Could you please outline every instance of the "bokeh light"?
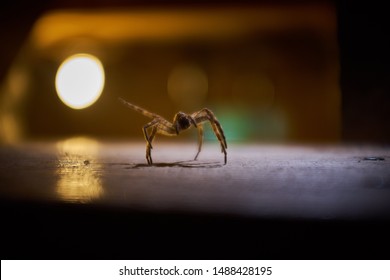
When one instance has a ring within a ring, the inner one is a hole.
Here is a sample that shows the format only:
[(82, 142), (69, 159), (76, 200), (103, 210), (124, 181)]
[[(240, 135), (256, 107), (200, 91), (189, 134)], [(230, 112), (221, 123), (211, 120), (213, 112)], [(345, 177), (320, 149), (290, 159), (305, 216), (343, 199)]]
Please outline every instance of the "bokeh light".
[(97, 101), (103, 90), (105, 79), (104, 70), (102, 64), (97, 57), (87, 54), (76, 54), (66, 59), (58, 69), (55, 82), (57, 93), (62, 102), (73, 109), (82, 109), (88, 107)]

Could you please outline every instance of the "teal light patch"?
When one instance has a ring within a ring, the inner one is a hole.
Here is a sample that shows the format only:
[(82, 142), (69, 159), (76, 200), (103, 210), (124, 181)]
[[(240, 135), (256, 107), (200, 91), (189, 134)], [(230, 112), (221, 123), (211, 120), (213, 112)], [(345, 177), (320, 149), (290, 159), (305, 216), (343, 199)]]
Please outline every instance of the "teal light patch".
[[(255, 109), (239, 107), (235, 108), (228, 106), (230, 107), (224, 107), (216, 108), (214, 112), (221, 124), (228, 142), (234, 141), (235, 142), (262, 141), (283, 141), (287, 139), (288, 132), (288, 128), (286, 120), (284, 116), (281, 112), (276, 110), (260, 111), (260, 112)], [(213, 131), (210, 125), (206, 124), (205, 127), (205, 139), (209, 141), (218, 141), (215, 136)]]
[[(251, 119), (249, 113), (241, 109), (225, 108), (221, 108), (214, 111), (224, 131), (227, 141), (246, 141), (251, 140), (252, 129), (251, 124)], [(206, 124), (205, 127), (205, 139), (209, 141), (212, 140), (218, 141), (210, 125)]]

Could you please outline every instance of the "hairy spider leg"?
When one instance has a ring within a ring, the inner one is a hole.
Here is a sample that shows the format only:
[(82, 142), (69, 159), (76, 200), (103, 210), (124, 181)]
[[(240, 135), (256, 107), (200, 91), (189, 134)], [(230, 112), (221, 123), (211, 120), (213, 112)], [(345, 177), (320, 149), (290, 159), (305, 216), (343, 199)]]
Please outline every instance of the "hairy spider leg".
[(158, 124), (159, 120), (158, 118), (157, 118), (153, 120), (147, 124), (143, 127), (143, 131), (144, 137), (147, 143), (147, 145), (148, 145), (152, 148), (153, 148), (149, 137), (148, 134), (147, 130), (149, 127), (153, 127), (153, 129), (155, 125)]
[(148, 143), (146, 145), (146, 158), (149, 165), (153, 164), (153, 161), (151, 155), (151, 149), (153, 148), (151, 144), (152, 143), (157, 131), (157, 126), (153, 126), (152, 129), (151, 134), (150, 134)]
[(203, 126), (202, 124), (198, 124), (197, 126), (198, 134), (198, 151), (194, 159), (195, 160), (197, 160), (198, 156), (201, 151), (203, 142)]
[[(156, 134), (160, 134), (168, 136), (177, 136), (176, 131), (172, 123), (162, 118), (156, 118), (147, 124), (143, 127), (143, 131), (146, 142), (146, 158), (149, 165), (153, 165), (153, 161), (151, 155), (151, 149), (153, 149), (152, 142)], [(148, 129), (151, 128), (151, 131), (149, 136), (148, 134)]]
[(154, 113), (152, 113), (145, 109), (135, 105), (119, 97), (118, 100), (124, 105), (132, 109), (137, 112), (138, 112), (147, 117), (152, 118), (159, 118), (160, 116)]
[[(193, 114), (192, 115), (198, 125), (204, 122), (209, 121), (216, 136), (220, 143), (221, 147), (221, 152), (224, 153), (224, 162), (226, 165), (227, 161), (227, 151), (226, 153), (227, 146), (226, 139), (222, 128), (219, 122), (212, 111), (206, 108), (203, 109)], [(199, 140), (199, 144), (202, 140)]]

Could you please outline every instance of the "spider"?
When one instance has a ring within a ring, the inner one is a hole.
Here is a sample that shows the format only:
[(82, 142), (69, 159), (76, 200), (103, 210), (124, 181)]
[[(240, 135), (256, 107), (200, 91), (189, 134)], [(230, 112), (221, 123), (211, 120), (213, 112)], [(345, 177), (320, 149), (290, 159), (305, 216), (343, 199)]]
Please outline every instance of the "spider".
[[(203, 139), (203, 122), (209, 121), (215, 134), (221, 145), (221, 152), (224, 153), (224, 164), (227, 164), (227, 151), (226, 153), (227, 146), (225, 136), (222, 127), (212, 111), (206, 108), (194, 113), (190, 114), (179, 112), (173, 117), (173, 124), (157, 114), (148, 111), (142, 108), (130, 103), (119, 97), (119, 101), (126, 106), (142, 114), (147, 117), (152, 118), (152, 121), (146, 124), (143, 128), (143, 132), (146, 142), (146, 158), (149, 165), (153, 164), (151, 155), (152, 143), (156, 133), (168, 136), (176, 136), (182, 131), (194, 127), (198, 129), (198, 151), (194, 159), (195, 161), (202, 149)], [(148, 134), (148, 129), (151, 129), (150, 134)]]

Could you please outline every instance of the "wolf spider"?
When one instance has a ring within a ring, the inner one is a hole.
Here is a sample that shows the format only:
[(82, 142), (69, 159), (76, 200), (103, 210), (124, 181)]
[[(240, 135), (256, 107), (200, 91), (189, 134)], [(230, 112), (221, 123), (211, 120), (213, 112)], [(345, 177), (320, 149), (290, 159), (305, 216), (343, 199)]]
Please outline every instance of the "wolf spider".
[[(142, 114), (147, 117), (152, 118), (152, 121), (148, 123), (143, 127), (143, 131), (146, 142), (146, 158), (149, 165), (153, 164), (151, 155), (152, 143), (156, 134), (160, 134), (168, 136), (176, 136), (182, 131), (191, 128), (193, 125), (198, 131), (198, 151), (194, 159), (195, 161), (202, 149), (203, 139), (203, 122), (209, 121), (215, 134), (221, 145), (221, 152), (224, 153), (224, 164), (227, 164), (227, 144), (223, 130), (219, 122), (212, 111), (206, 108), (203, 109), (190, 115), (182, 112), (179, 112), (175, 115), (172, 123), (157, 114), (148, 111), (142, 108), (128, 102), (119, 97), (119, 101), (126, 106)], [(148, 129), (152, 129), (149, 136)]]

